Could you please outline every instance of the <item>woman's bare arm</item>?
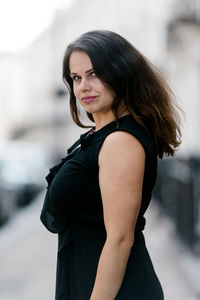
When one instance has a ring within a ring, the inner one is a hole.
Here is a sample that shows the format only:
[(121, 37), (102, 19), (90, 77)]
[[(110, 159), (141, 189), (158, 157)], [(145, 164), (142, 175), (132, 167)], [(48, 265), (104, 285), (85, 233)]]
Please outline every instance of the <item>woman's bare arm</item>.
[(132, 134), (122, 131), (117, 131), (108, 135), (101, 148), (99, 155), (99, 181), (103, 205), (104, 215), (104, 221), (107, 233), (107, 237), (99, 260), (95, 282), (90, 300), (114, 300), (120, 288), (124, 275), (127, 263), (134, 240), (134, 231), (140, 207), (141, 201), (142, 189), (145, 161), (145, 151), (139, 141)]

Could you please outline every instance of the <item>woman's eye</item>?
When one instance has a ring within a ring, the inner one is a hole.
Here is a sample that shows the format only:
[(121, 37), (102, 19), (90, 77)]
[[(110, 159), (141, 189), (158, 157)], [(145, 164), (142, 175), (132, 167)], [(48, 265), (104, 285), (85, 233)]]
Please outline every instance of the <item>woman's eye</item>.
[(95, 77), (96, 77), (96, 73), (94, 71), (90, 73), (90, 76)]
[[(80, 81), (81, 79), (81, 77), (77, 75), (73, 75), (75, 76), (72, 76), (72, 80), (75, 81)], [(91, 77), (96, 77), (96, 73), (94, 71), (88, 74), (88, 78)]]
[(73, 81), (77, 81), (80, 80), (80, 76), (75, 75), (75, 76), (72, 77)]

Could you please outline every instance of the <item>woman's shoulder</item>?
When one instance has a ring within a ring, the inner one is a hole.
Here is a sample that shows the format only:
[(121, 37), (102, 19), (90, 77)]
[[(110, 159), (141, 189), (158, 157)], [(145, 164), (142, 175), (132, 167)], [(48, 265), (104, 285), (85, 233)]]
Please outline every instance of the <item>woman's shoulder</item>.
[(115, 128), (112, 129), (110, 133), (117, 131), (124, 131), (129, 133), (135, 137), (143, 146), (145, 150), (145, 152), (152, 153), (156, 152), (155, 151), (155, 145), (153, 137), (150, 133), (148, 133), (146, 129), (139, 124), (131, 114), (129, 114), (119, 120), (119, 127)]
[(142, 143), (132, 134), (131, 133), (124, 130), (117, 130), (108, 135), (105, 140), (103, 144), (99, 153), (99, 157), (98, 161), (103, 163), (107, 164), (111, 163), (111, 160), (114, 161), (113, 170), (114, 172), (114, 166), (118, 164), (122, 164), (124, 161), (127, 169), (129, 165), (133, 165), (133, 162), (137, 161), (137, 164), (140, 160), (141, 162), (145, 160), (145, 151)]
[[(100, 151), (104, 143), (109, 142), (112, 140), (112, 144), (118, 146), (113, 146), (111, 150), (112, 151), (114, 147), (120, 147), (122, 150), (125, 142), (126, 146), (130, 142), (131, 144), (130, 135), (131, 135), (136, 139), (135, 143), (140, 142), (144, 149), (148, 161), (157, 155), (156, 154), (154, 142), (153, 138), (149, 135), (143, 127), (138, 124), (132, 115), (125, 115), (119, 119), (119, 127), (116, 122), (110, 123), (98, 131), (94, 133), (87, 137), (83, 135), (81, 144), (84, 149), (86, 160), (94, 166), (98, 166), (98, 160)], [(122, 133), (126, 132), (126, 135)]]

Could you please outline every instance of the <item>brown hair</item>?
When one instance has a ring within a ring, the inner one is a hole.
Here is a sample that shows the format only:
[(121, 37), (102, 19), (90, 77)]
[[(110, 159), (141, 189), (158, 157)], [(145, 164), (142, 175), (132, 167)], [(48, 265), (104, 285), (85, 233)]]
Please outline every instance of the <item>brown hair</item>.
[[(121, 36), (113, 32), (104, 30), (98, 31), (91, 31), (84, 34), (74, 42), (69, 45), (65, 52), (63, 63), (63, 79), (69, 90), (70, 94), (70, 110), (74, 121), (78, 126), (86, 128), (91, 127), (82, 124), (79, 117), (80, 113), (77, 107), (76, 100), (73, 89), (73, 82), (70, 76), (69, 63), (70, 55), (75, 51), (83, 51), (89, 56), (95, 72), (97, 76), (110, 90), (114, 91), (116, 96), (112, 106), (112, 110), (118, 123), (119, 107), (123, 100), (128, 110), (139, 124), (145, 128), (147, 132), (153, 136), (155, 141), (158, 156), (162, 158), (164, 154), (169, 155), (174, 155), (176, 149), (180, 143), (181, 133), (179, 124), (180, 120), (174, 100), (173, 94), (159, 73), (155, 68), (134, 46)], [(92, 114), (87, 113), (90, 120), (94, 121)]]

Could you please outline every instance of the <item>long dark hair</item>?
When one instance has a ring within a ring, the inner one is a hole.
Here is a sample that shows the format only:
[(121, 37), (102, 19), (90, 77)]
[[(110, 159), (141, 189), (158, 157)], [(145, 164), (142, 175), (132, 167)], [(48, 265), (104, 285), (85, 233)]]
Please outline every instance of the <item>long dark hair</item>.
[[(162, 158), (164, 154), (169, 155), (173, 155), (180, 142), (181, 133), (179, 125), (179, 118), (174, 101), (172, 92), (153, 65), (130, 43), (123, 37), (113, 32), (104, 30), (86, 32), (75, 41), (68, 45), (64, 55), (63, 64), (63, 79), (69, 90), (70, 94), (70, 109), (73, 120), (78, 126), (86, 128), (91, 127), (81, 123), (73, 89), (73, 82), (70, 76), (69, 63), (70, 55), (75, 51), (83, 51), (89, 56), (95, 72), (97, 76), (110, 90), (114, 91), (116, 96), (112, 106), (113, 114), (118, 122), (119, 106), (123, 100), (127, 109), (141, 126), (144, 127), (149, 134), (153, 135), (159, 157)], [(93, 115), (87, 112), (89, 119), (94, 122)]]

